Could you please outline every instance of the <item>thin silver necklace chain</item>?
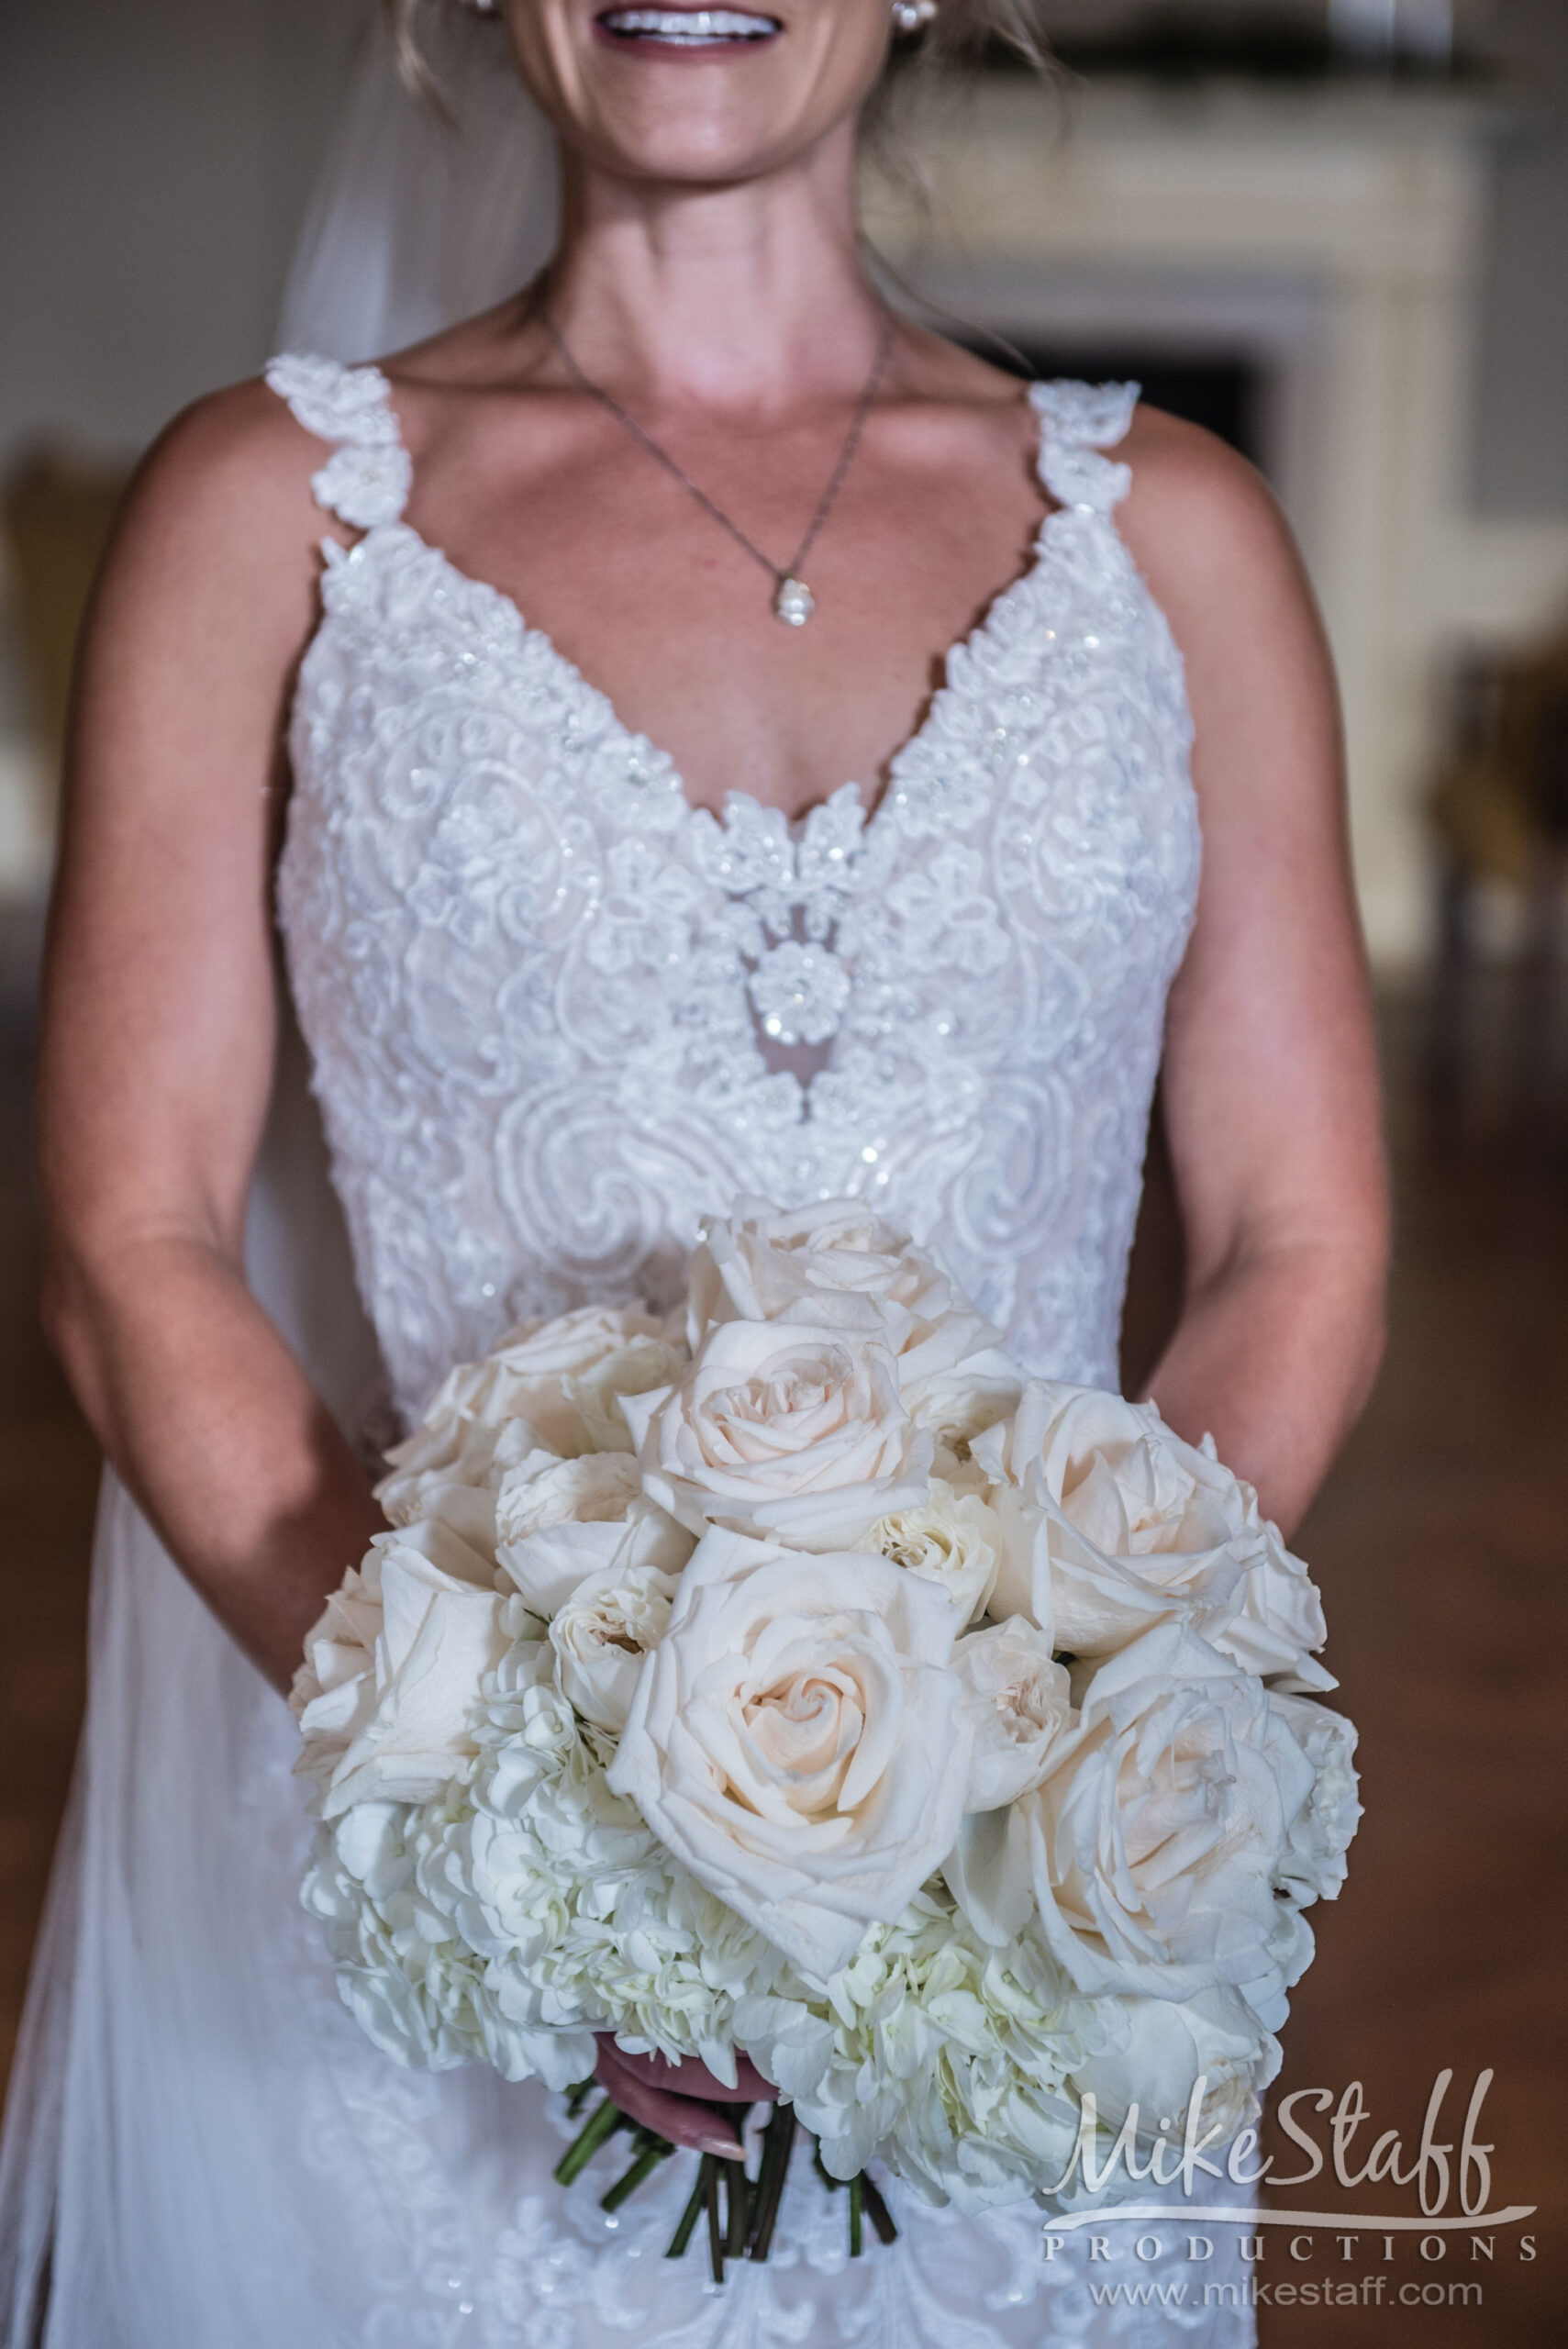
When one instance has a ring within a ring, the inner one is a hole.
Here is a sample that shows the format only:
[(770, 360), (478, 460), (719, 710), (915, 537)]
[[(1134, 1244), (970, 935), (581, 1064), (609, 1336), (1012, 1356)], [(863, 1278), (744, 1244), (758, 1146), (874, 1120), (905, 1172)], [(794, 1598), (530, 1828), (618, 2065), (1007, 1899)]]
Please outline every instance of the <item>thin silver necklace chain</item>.
[(539, 303), (539, 316), (566, 369), (578, 385), (604, 406), (640, 447), (644, 449), (774, 582), (773, 609), (779, 618), (790, 626), (803, 626), (814, 608), (814, 598), (800, 575), (806, 560), (830, 514), (857, 452), (868, 416), (884, 373), (896, 331), (896, 317), (885, 315), (873, 361), (860, 395), (837, 462), (792, 561), (783, 569), (773, 562), (608, 391), (587, 375), (576, 359), (545, 302)]

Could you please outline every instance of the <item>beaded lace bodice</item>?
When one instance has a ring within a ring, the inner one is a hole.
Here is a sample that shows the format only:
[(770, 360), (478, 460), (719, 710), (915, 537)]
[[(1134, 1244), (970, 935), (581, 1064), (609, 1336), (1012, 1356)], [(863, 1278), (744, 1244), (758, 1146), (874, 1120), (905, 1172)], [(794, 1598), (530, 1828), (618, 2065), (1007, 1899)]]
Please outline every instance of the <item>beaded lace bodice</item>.
[(1120, 1306), (1168, 987), (1191, 927), (1200, 848), (1187, 766), (1190, 724), (1178, 651), (1113, 521), (1129, 475), (1102, 452), (1126, 434), (1136, 388), (1035, 384), (1042, 480), (1054, 499), (1030, 567), (946, 661), (946, 679), (870, 816), (850, 783), (796, 825), (738, 793), (719, 818), (690, 806), (671, 759), (623, 726), (610, 705), (502, 593), (465, 576), (401, 519), (411, 473), (381, 373), (293, 356), (273, 362), (268, 381), (334, 452), (314, 479), (319, 502), (364, 534), (350, 551), (326, 542), (322, 620), (302, 666), (291, 733), (295, 787), (277, 887), (291, 973), (364, 1293), (401, 1408), (414, 1408), (453, 1360), (482, 1353), (509, 1322), (599, 1299), (671, 1303), (702, 1218), (750, 1192), (786, 1205), (842, 1194), (867, 1197), (938, 1248), (1034, 1368), (1114, 1386)]

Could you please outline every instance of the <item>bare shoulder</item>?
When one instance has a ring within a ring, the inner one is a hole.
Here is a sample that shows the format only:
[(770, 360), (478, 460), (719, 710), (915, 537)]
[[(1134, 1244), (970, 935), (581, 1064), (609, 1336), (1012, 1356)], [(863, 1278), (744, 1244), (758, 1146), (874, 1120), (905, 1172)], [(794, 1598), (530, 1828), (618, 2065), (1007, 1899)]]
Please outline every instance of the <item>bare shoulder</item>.
[(327, 453), (323, 442), (299, 424), (286, 404), (260, 377), (206, 395), (179, 414), (156, 440), (135, 473), (127, 514), (166, 527), (182, 527), (193, 535), (225, 528), (273, 543), (291, 539), (317, 541), (329, 519), (315, 503), (309, 481)]
[(174, 418), (146, 454), (134, 475), (112, 539), (100, 587), (99, 608), (118, 617), (129, 607), (186, 612), (196, 606), (206, 627), (221, 626), (226, 610), (243, 616), (260, 652), (283, 648), (296, 640), (313, 612), (322, 537), (348, 535), (315, 503), (310, 478), (326, 456), (323, 443), (303, 429), (266, 383), (258, 379), (205, 396)]
[(1230, 621), (1237, 611), (1284, 601), (1310, 615), (1311, 596), (1293, 536), (1271, 489), (1257, 469), (1215, 434), (1166, 412), (1140, 404), (1125, 440), (1112, 453), (1130, 469), (1131, 487), (1118, 517), (1124, 537), (1180, 636)]
[(1313, 852), (1342, 864), (1339, 813), (1342, 771), (1338, 696), (1329, 648), (1312, 590), (1291, 531), (1267, 484), (1254, 468), (1214, 435), (1157, 410), (1140, 410), (1118, 454), (1133, 477), (1119, 515), (1122, 533), (1182, 651), (1195, 733), (1193, 774), (1204, 811), (1210, 865), (1218, 870), (1213, 843), (1221, 837), (1251, 839), (1250, 818), (1267, 807), (1276, 848), (1303, 826), (1317, 843)]

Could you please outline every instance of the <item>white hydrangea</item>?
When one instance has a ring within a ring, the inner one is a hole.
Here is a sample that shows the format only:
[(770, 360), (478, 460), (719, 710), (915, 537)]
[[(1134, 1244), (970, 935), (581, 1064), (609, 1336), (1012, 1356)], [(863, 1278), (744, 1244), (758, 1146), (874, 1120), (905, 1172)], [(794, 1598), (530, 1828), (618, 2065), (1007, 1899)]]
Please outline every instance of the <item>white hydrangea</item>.
[(1032, 1934), (996, 1951), (979, 1942), (941, 1885), (932, 1883), (892, 1926), (873, 1927), (853, 1960), (821, 1992), (796, 1981), (739, 2003), (737, 2034), (761, 2069), (793, 2098), (799, 2118), (818, 2136), (824, 2165), (835, 2176), (851, 2177), (873, 2156), (887, 2164), (924, 2199), (971, 2211), (1023, 2199), (1065, 2171), (1080, 2126), (1080, 2101), (1069, 2076), (1094, 2054), (1119, 2044), (1127, 2030), (1117, 2001), (1081, 1998)]

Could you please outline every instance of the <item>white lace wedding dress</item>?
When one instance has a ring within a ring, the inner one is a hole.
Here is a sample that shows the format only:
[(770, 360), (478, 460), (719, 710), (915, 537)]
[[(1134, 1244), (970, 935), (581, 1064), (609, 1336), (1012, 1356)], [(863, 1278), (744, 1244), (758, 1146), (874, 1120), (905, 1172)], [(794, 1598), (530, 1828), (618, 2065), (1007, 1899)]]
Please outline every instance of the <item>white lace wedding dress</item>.
[[(381, 374), (288, 358), (270, 381), (332, 452), (315, 480), (320, 502), (365, 532), (350, 552), (327, 545), (322, 620), (301, 673), (292, 736), (296, 788), (277, 888), (291, 978), (363, 1297), (398, 1413), (514, 1320), (598, 1299), (672, 1301), (702, 1216), (751, 1192), (783, 1202), (861, 1194), (936, 1244), (1025, 1360), (1044, 1372), (1114, 1385), (1119, 1309), (1166, 996), (1193, 915), (1199, 854), (1180, 658), (1113, 520), (1129, 476), (1103, 452), (1125, 435), (1135, 392), (1036, 386), (1050, 514), (1032, 566), (947, 661), (947, 680), (871, 815), (848, 784), (797, 827), (737, 794), (720, 821), (687, 804), (679, 775), (500, 594), (466, 577), (401, 520), (410, 472)], [(91, 1709), (17, 2068), (0, 2185), (0, 2314), (14, 2349), (749, 2349), (835, 2342), (894, 2349), (1093, 2349), (1108, 2343), (1245, 2344), (1251, 2320), (1203, 2286), (1235, 2280), (1234, 2229), (1215, 2223), (1216, 2256), (1188, 2261), (1189, 2211), (1152, 2230), (1108, 2224), (1106, 2258), (1079, 2236), (1048, 2264), (1032, 2208), (971, 2221), (893, 2202), (902, 2240), (848, 2261), (844, 2211), (801, 2160), (773, 2261), (709, 2288), (701, 2255), (661, 2256), (689, 2183), (684, 2156), (611, 2221), (597, 2208), (608, 2164), (564, 2196), (550, 2180), (563, 2126), (549, 2098), (475, 2070), (430, 2076), (397, 2070), (350, 2022), (296, 1893), (307, 1835), (290, 1719), (210, 1618), (111, 1479), (95, 1568)], [(258, 1283), (348, 1424), (364, 1426), (370, 1389), (352, 1297), (332, 1282), (329, 1216), (270, 1208), (278, 1184), (298, 1200), (311, 1142), (284, 1122), (253, 1232)]]

